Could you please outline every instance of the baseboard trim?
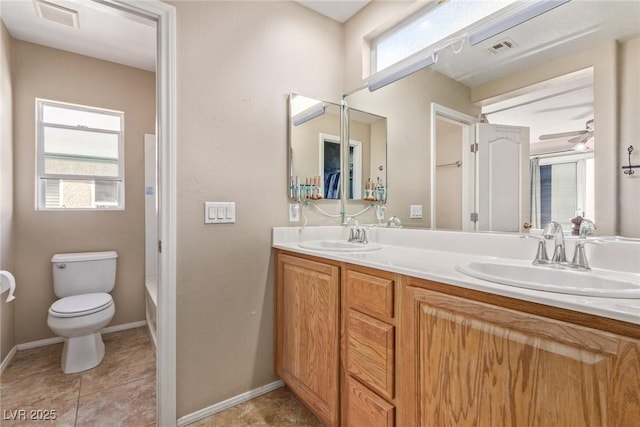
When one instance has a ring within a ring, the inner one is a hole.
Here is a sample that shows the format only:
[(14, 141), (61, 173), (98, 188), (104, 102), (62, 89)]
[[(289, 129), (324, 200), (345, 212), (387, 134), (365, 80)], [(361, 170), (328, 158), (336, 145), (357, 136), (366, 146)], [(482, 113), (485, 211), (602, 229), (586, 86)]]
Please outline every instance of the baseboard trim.
[[(36, 341), (19, 344), (16, 346), (18, 351), (41, 347), (59, 343), (63, 342), (65, 340), (61, 337), (54, 337)], [(102, 330), (102, 334), (107, 334), (135, 328), (147, 325), (146, 324), (146, 320), (107, 327)]]
[(203, 409), (197, 411), (182, 417), (177, 420), (177, 425), (181, 427), (200, 420), (237, 405), (282, 387), (284, 386), (284, 382), (279, 380), (241, 394)]
[(102, 334), (107, 334), (140, 327), (144, 326), (147, 324), (146, 320), (142, 320), (142, 321), (133, 322), (119, 325), (112, 326), (105, 328), (102, 330)]
[(13, 346), (12, 348), (4, 359), (0, 365), (0, 375), (4, 372), (11, 362), (17, 351), (17, 346)]

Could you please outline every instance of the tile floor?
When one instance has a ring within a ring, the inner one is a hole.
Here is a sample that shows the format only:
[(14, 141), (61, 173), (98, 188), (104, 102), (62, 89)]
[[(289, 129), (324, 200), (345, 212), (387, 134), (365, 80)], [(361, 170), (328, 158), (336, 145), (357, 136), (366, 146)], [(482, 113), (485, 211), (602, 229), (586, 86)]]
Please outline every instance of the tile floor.
[[(62, 344), (19, 351), (1, 377), (0, 426), (75, 426), (106, 427), (127, 426), (140, 427), (155, 426), (156, 395), (155, 388), (155, 356), (146, 326), (104, 335), (105, 356), (101, 364), (90, 370), (74, 374), (64, 374), (60, 367)], [(31, 418), (45, 415), (55, 411), (55, 420), (39, 421)], [(16, 412), (25, 409), (24, 413)]]
[[(113, 427), (121, 426), (134, 427), (156, 426), (155, 356), (146, 326), (104, 335), (105, 356), (101, 364), (90, 370), (74, 374), (64, 374), (60, 367), (62, 343), (18, 352), (0, 378), (0, 426)], [(252, 426), (295, 427), (321, 427), (322, 423), (284, 387), (194, 423), (189, 427), (243, 427)], [(50, 415), (55, 411), (55, 420), (35, 420), (31, 416), (46, 415)]]
[(299, 427), (323, 427), (322, 423), (285, 387), (274, 391), (231, 408), (189, 425), (189, 427), (244, 427), (248, 426)]

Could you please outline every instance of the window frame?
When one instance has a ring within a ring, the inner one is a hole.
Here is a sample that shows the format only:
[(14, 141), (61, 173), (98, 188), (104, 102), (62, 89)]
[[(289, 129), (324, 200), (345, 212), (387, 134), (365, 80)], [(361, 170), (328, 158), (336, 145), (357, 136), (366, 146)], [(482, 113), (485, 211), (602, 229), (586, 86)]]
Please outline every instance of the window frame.
[(472, 22), (449, 34), (443, 34), (432, 42), (424, 45), (420, 48), (412, 53), (390, 64), (383, 68), (378, 68), (379, 45), (383, 43), (414, 23), (428, 15), (437, 11), (439, 7), (443, 6), (449, 0), (440, 0), (438, 1), (430, 1), (425, 4), (411, 9), (410, 13), (399, 16), (395, 22), (374, 31), (367, 36), (365, 46), (368, 51), (369, 65), (368, 74), (372, 75), (395, 66), (410, 57), (431, 48), (441, 45), (447, 39), (454, 40), (458, 37), (465, 36), (470, 29), (479, 24), (493, 18), (504, 14), (520, 6), (522, 1), (516, 0), (506, 0), (503, 6), (486, 15), (476, 16)]
[[(124, 135), (125, 129), (124, 112), (97, 107), (88, 106), (40, 98), (36, 98), (36, 210), (41, 211), (125, 211), (125, 164)], [(45, 127), (51, 128), (110, 134), (118, 136), (118, 176), (109, 176), (45, 173), (45, 153), (44, 146), (45, 142), (44, 131)], [(118, 201), (115, 207), (96, 207), (80, 208), (46, 207), (46, 179), (65, 181), (94, 181), (91, 191), (92, 201), (95, 205), (95, 181), (113, 181), (117, 183)], [(51, 122), (44, 122), (43, 117), (43, 111), (46, 106), (113, 116), (117, 117), (120, 122), (120, 131), (114, 130), (90, 127), (79, 125), (74, 126)]]
[[(567, 154), (539, 156), (539, 166), (550, 166), (564, 164), (575, 163), (576, 167), (576, 207), (591, 219), (595, 217), (595, 212), (592, 208), (590, 213), (588, 209), (589, 201), (589, 181), (587, 161), (595, 159), (595, 151), (587, 151), (585, 152), (576, 152)], [(566, 232), (571, 228), (564, 228)], [(538, 224), (542, 229), (542, 225)]]

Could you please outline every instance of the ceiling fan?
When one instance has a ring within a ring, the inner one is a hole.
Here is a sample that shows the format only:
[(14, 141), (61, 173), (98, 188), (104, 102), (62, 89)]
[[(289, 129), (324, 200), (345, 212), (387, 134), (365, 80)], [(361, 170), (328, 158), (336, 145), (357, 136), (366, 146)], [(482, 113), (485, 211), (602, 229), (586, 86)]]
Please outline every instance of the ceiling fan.
[(568, 140), (569, 143), (580, 144), (585, 144), (593, 137), (594, 131), (594, 120), (592, 119), (587, 121), (585, 126), (585, 130), (574, 131), (541, 135), (538, 139), (542, 141), (547, 140), (570, 138), (572, 138)]

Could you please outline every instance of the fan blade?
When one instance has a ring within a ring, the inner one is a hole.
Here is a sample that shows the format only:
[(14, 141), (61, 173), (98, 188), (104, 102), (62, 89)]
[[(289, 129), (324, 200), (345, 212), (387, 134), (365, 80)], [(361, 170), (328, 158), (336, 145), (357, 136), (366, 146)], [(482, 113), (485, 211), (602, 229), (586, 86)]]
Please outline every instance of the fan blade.
[(571, 139), (567, 142), (576, 144), (581, 143), (586, 143), (589, 139), (593, 137), (593, 132), (586, 132), (585, 134)]
[(544, 140), (559, 139), (580, 136), (589, 132), (586, 130), (583, 130), (579, 131), (565, 132), (561, 133), (549, 134), (541, 135), (538, 140)]

